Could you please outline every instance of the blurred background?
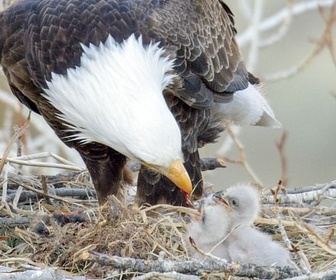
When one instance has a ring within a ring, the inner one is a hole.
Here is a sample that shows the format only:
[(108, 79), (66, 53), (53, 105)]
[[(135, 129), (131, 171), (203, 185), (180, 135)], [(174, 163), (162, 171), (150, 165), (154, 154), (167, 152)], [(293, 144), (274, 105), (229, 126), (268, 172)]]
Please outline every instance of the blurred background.
[[(206, 146), (202, 151), (203, 156), (217, 156), (227, 159), (227, 168), (205, 173), (205, 180), (213, 184), (217, 188), (223, 188), (238, 182), (256, 180), (266, 187), (274, 187), (280, 178), (288, 182), (288, 187), (298, 187), (336, 180), (336, 51), (332, 41), (336, 39), (336, 15), (335, 0), (323, 0), (313, 1), (309, 0), (297, 1), (279, 0), (275, 1), (263, 0), (226, 0), (235, 15), (236, 26), (239, 34), (237, 38), (249, 70), (262, 79), (267, 94), (267, 98), (278, 119), (283, 125), (283, 129), (273, 129), (257, 127), (232, 128), (236, 137), (243, 146), (246, 160), (254, 174), (253, 178), (241, 164), (230, 162), (239, 159), (239, 150), (225, 132), (218, 143)], [(27, 131), (23, 140), (23, 155), (30, 155), (47, 152), (61, 156), (72, 162), (74, 169), (84, 167), (78, 155), (60, 142), (52, 131), (39, 116), (34, 113), (31, 117), (31, 124)], [(14, 133), (13, 126), (22, 124), (29, 113), (9, 92), (4, 76), (0, 74), (0, 157), (3, 155)], [(63, 170), (58, 168), (45, 168), (28, 166), (21, 169), (24, 174), (54, 174)], [(45, 157), (36, 156), (36, 161), (56, 162), (52, 156)], [(283, 146), (281, 156), (277, 146), (285, 132), (286, 137)], [(13, 159), (17, 153), (17, 146), (13, 145), (8, 156)], [(285, 164), (281, 164), (281, 158)]]
[[(334, 1), (236, 1), (232, 0), (227, 2), (236, 16), (236, 24), (238, 32), (238, 41), (250, 71), (262, 79), (266, 90), (268, 100), (274, 111), (277, 118), (283, 125), (283, 129), (272, 129), (256, 127), (245, 127), (241, 129), (238, 137), (245, 148), (246, 158), (261, 183), (266, 186), (275, 186), (279, 179), (288, 180), (288, 186), (295, 187), (327, 182), (336, 179), (336, 62), (336, 48), (328, 49), (326, 43), (336, 39), (336, 14)], [(241, 165), (227, 163), (228, 167), (223, 170), (213, 172), (208, 174), (207, 180), (219, 186), (225, 187), (240, 181), (248, 181), (252, 179)], [(281, 162), (276, 143), (280, 141), (283, 132), (287, 135), (284, 145), (284, 153), (287, 169), (285, 176), (281, 176)], [(233, 148), (226, 152), (225, 156), (235, 159), (239, 158), (237, 147)], [(222, 147), (220, 142), (211, 148), (211, 152), (216, 151)]]

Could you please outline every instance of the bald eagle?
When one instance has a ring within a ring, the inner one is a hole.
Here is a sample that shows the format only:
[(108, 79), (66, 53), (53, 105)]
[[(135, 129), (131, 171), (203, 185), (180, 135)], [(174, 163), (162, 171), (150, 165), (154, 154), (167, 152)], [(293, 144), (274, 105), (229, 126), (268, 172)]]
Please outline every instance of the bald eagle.
[(92, 178), (100, 205), (105, 202), (108, 195), (118, 195), (129, 177), (126, 165), (127, 159), (138, 161), (142, 166), (138, 176), (138, 202), (154, 204), (162, 201), (179, 205), (186, 204), (184, 193), (192, 193), (197, 197), (201, 195), (203, 186), (198, 149), (205, 144), (214, 141), (222, 130), (221, 120), (215, 113), (215, 104), (231, 102), (235, 92), (244, 90), (258, 82), (245, 68), (236, 41), (233, 14), (223, 0), (21, 0), (0, 14), (0, 60), (11, 90), (16, 97), (31, 110), (41, 115), (65, 144), (76, 149), (84, 161)]

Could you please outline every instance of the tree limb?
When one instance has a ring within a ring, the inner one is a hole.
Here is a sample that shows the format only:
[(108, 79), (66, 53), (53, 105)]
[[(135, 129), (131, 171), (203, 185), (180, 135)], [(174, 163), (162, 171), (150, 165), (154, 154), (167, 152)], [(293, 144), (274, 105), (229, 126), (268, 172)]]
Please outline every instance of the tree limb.
[(114, 269), (118, 269), (127, 270), (127, 272), (137, 272), (146, 273), (155, 272), (164, 273), (173, 271), (178, 273), (193, 274), (191, 275), (201, 276), (207, 271), (229, 273), (236, 276), (245, 277), (254, 277), (266, 279), (274, 278), (278, 279), (296, 276), (298, 272), (289, 268), (267, 267), (258, 267), (254, 265), (228, 263), (226, 260), (221, 261), (219, 260), (209, 260), (205, 261), (193, 260), (172, 260), (168, 259), (162, 260), (147, 260), (124, 257), (112, 256), (92, 251), (86, 251), (80, 255), (79, 260), (91, 261), (91, 262), (99, 264), (103, 266), (110, 266)]

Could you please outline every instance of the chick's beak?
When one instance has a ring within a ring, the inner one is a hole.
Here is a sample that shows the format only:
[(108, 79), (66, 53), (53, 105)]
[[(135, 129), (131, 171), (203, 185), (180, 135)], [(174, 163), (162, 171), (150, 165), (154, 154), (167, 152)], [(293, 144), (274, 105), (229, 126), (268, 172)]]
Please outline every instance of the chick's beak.
[(163, 171), (162, 174), (169, 178), (175, 185), (188, 194), (190, 194), (192, 190), (192, 184), (189, 176), (181, 160), (174, 160), (170, 165), (167, 170)]
[(225, 194), (223, 193), (225, 192), (220, 191), (215, 193), (214, 192), (213, 199), (214, 199), (216, 203), (223, 204), (225, 207), (230, 208), (230, 205), (226, 198)]

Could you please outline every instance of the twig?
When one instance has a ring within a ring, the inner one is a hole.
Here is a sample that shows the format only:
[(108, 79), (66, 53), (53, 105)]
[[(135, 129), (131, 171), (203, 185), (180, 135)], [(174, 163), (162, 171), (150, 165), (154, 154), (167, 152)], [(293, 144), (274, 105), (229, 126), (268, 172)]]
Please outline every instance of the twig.
[(336, 190), (336, 180), (330, 182), (321, 184), (317, 184), (313, 186), (307, 186), (288, 188), (287, 191), (288, 194), (295, 194), (308, 192), (313, 191), (324, 191), (327, 189), (331, 188), (335, 188)]
[(240, 227), (240, 224), (236, 225), (238, 226), (233, 227), (227, 235), (221, 240), (216, 244), (215, 245), (210, 251), (209, 253), (211, 254), (219, 245), (225, 242), (238, 227)]
[(303, 203), (314, 202), (318, 202), (323, 199), (331, 198), (336, 199), (336, 181), (332, 181), (334, 182), (324, 184), (325, 188), (314, 190), (306, 190), (308, 191), (303, 190), (299, 193), (296, 191), (292, 194), (290, 188), (287, 188), (288, 190), (286, 195), (282, 194), (277, 195), (277, 201), (275, 201), (274, 195), (263, 195), (261, 199), (263, 204), (275, 204), (278, 202), (280, 204)]
[[(310, 214), (313, 213), (317, 215), (328, 216), (335, 216), (336, 214), (336, 208), (333, 208), (325, 206), (316, 206), (312, 207), (281, 207), (281, 212), (284, 213), (294, 212), (295, 214), (304, 215)], [(276, 212), (279, 207), (277, 206), (271, 206), (263, 205), (263, 210), (264, 212), (268, 211), (272, 212)]]
[(1, 201), (6, 201), (7, 192), (8, 186), (8, 169), (6, 165), (4, 165), (3, 179), (1, 183), (2, 183), (2, 194)]
[(4, 209), (3, 210), (3, 212), (9, 216), (9, 217), (14, 218), (14, 214), (13, 214), (11, 209), (8, 203), (6, 202), (2, 202), (0, 205), (0, 210)]
[(31, 224), (34, 219), (35, 218), (27, 217), (23, 217), (11, 218), (1, 217), (0, 220), (0, 226), (3, 227), (7, 227), (11, 228), (27, 226)]
[[(194, 249), (203, 256), (206, 257), (202, 260), (204, 261), (208, 258), (212, 260), (218, 261), (221, 262), (229, 262), (226, 259), (222, 258), (216, 256), (211, 253), (222, 241), (218, 242), (210, 251), (211, 252), (206, 252), (199, 248), (191, 236), (189, 236), (189, 242)], [(227, 236), (223, 239), (225, 239), (229, 236)]]
[(284, 150), (287, 138), (288, 135), (286, 131), (283, 131), (283, 132), (279, 141), (280, 142), (276, 142), (276, 146), (278, 150), (280, 156), (281, 166), (281, 173), (280, 180), (281, 180), (283, 185), (286, 186), (288, 185), (287, 166), (287, 158)]
[(259, 44), (259, 48), (264, 48), (273, 45), (281, 40), (288, 32), (292, 22), (293, 16), (292, 12), (293, 4), (294, 0), (288, 0), (287, 3), (287, 9), (284, 11), (286, 12), (282, 23), (276, 32), (266, 39), (263, 39)]
[(85, 170), (81, 167), (78, 167), (78, 166), (62, 164), (54, 163), (50, 163), (33, 161), (29, 161), (19, 160), (11, 158), (9, 158), (5, 159), (4, 157), (0, 160), (4, 160), (5, 162), (9, 162), (9, 163), (22, 165), (27, 166), (43, 167), (50, 168), (55, 168), (67, 170), (80, 171)]
[[(317, 42), (313, 50), (305, 57), (298, 63), (294, 66), (286, 70), (270, 74), (265, 75), (263, 78), (268, 81), (275, 81), (281, 79), (285, 79), (292, 76), (296, 74), (307, 66), (312, 60), (314, 58), (326, 47), (328, 48), (332, 58), (334, 64), (336, 67), (336, 57), (333, 51), (333, 32), (332, 28), (336, 21), (336, 4), (335, 2), (331, 5), (331, 9), (329, 17), (322, 16), (326, 24), (325, 29), (321, 37)], [(321, 9), (320, 12), (322, 14)]]
[(10, 158), (13, 160), (19, 160), (28, 161), (36, 159), (41, 159), (51, 157), (55, 159), (64, 164), (69, 165), (73, 165), (75, 164), (67, 160), (62, 157), (50, 152), (43, 152), (41, 153), (33, 154), (22, 156), (18, 156), (14, 158)]
[(38, 264), (32, 261), (31, 259), (27, 258), (18, 257), (15, 257), (11, 258), (4, 258), (0, 259), (0, 263), (10, 264), (11, 263), (21, 263), (28, 264), (38, 267)]
[[(228, 125), (226, 129), (226, 131), (233, 141), (238, 149), (239, 153), (239, 159), (235, 162), (239, 164), (240, 164), (244, 167), (247, 172), (251, 177), (257, 184), (262, 185), (259, 179), (250, 166), (246, 158), (244, 146), (242, 145), (232, 129), (230, 125)], [(225, 159), (228, 161), (231, 161), (227, 159)]]
[[(216, 154), (223, 158), (225, 154), (231, 150), (235, 143), (231, 137), (226, 135), (223, 140), (220, 147), (219, 147)], [(232, 131), (236, 136), (236, 137), (240, 134), (241, 128), (240, 126), (235, 125), (227, 123), (225, 123), (225, 127), (229, 125)]]
[(158, 204), (148, 207), (143, 208), (139, 211), (144, 213), (146, 212), (155, 210), (161, 208), (167, 210), (175, 211), (179, 213), (192, 214), (196, 215), (200, 213), (197, 210), (190, 208), (180, 206), (176, 206), (164, 204)]
[[(22, 155), (22, 140), (24, 136), (24, 134), (22, 134), (17, 138), (16, 142), (17, 148), (17, 157), (23, 156)], [(16, 124), (14, 127), (15, 132), (18, 132), (20, 129)], [(21, 173), (22, 169), (22, 167), (21, 165), (17, 171), (19, 173)]]
[(201, 158), (201, 167), (202, 171), (215, 170), (213, 169), (221, 168), (225, 168), (226, 166), (225, 161), (223, 159), (213, 158)]
[(173, 271), (173, 272), (164, 273), (152, 272), (146, 274), (141, 276), (134, 277), (131, 279), (136, 280), (157, 279), (164, 279), (187, 280), (197, 280), (200, 278), (197, 276), (182, 274), (178, 273)]
[[(72, 204), (80, 206), (83, 206), (80, 204), (78, 204), (82, 201), (78, 201), (73, 199), (65, 199), (56, 195), (50, 194), (46, 194), (42, 191), (34, 188), (30, 186), (25, 184), (21, 184), (22, 187), (26, 189), (30, 190), (42, 196), (47, 196), (56, 200)], [(17, 182), (16, 182), (17, 184), (19, 183)], [(14, 179), (13, 181), (15, 182)]]
[[(52, 191), (56, 196), (63, 197), (83, 197), (81, 198), (95, 197), (95, 190), (93, 189), (89, 189), (69, 188), (58, 188), (60, 189), (55, 189)], [(25, 201), (29, 199), (33, 200), (38, 198), (41, 197), (36, 194), (36, 192), (32, 191), (22, 191), (19, 197), (19, 201)], [(12, 193), (14, 194), (7, 195), (6, 201), (8, 202), (13, 200), (14, 198), (18, 196), (17, 193)]]
[[(278, 210), (277, 213), (278, 227), (280, 231), (282, 238), (288, 250), (292, 250), (293, 248), (292, 244), (288, 237), (287, 233), (284, 227), (284, 225), (282, 219), (280, 215), (279, 207), (277, 205)], [(304, 258), (303, 253), (301, 254), (296, 254), (301, 257), (300, 258), (301, 262), (299, 262), (306, 265), (302, 265), (303, 271), (306, 273), (310, 273), (311, 271), (311, 269), (309, 263), (304, 262), (303, 259), (306, 260), (306, 258)], [(302, 272), (296, 264), (292, 261), (291, 262), (292, 266), (302, 273)]]
[[(316, 10), (320, 7), (330, 7), (334, 4), (334, 0), (321, 0), (317, 1), (302, 1), (294, 4), (291, 11), (293, 16), (301, 15), (310, 11)], [(287, 18), (288, 14), (288, 8), (286, 7), (265, 19), (261, 23), (258, 27), (259, 32), (264, 32), (269, 30), (281, 24)], [(239, 35), (238, 33), (237, 40), (241, 47), (245, 46), (252, 39), (253, 29), (254, 28), (250, 27)]]
[[(17, 192), (16, 190), (15, 195), (13, 201), (13, 209), (18, 209), (18, 207), (17, 206), (21, 196), (23, 190), (22, 186), (20, 186), (17, 188)], [(8, 201), (8, 198), (5, 200)]]
[[(219, 168), (225, 168), (226, 166), (225, 162), (223, 159), (213, 158), (201, 158), (201, 170), (204, 171), (213, 170)], [(141, 164), (137, 162), (130, 161), (129, 163), (128, 161), (128, 165), (133, 172), (137, 172), (140, 170), (141, 166)]]
[(312, 280), (329, 279), (335, 279), (336, 277), (336, 270), (334, 269), (330, 270), (329, 270), (321, 272), (313, 273), (308, 275), (304, 275), (290, 278), (286, 279), (288, 280)]
[[(74, 185), (79, 184), (77, 185), (91, 186), (89, 172), (85, 171), (80, 172), (76, 171), (75, 172), (61, 173), (51, 176), (43, 175), (46, 179), (47, 184), (52, 185), (56, 188), (60, 188), (67, 187), (69, 184)], [(27, 184), (33, 186), (37, 184), (40, 184), (42, 175), (26, 176), (12, 173), (8, 173), (7, 179), (8, 183), (8, 189), (15, 189), (22, 184)]]
[(0, 175), (2, 171), (12, 147), (20, 136), (23, 134), (28, 127), (30, 123), (30, 112), (29, 114), (26, 121), (22, 127), (15, 132), (7, 146), (0, 161)]
[(325, 12), (321, 6), (319, 7), (319, 11), (322, 17), (325, 22), (326, 27), (323, 36), (319, 42), (319, 43), (328, 48), (334, 64), (335, 67), (336, 65), (336, 55), (334, 47), (334, 35), (333, 28), (336, 23), (336, 2), (335, 0), (333, 4), (331, 7), (329, 16), (325, 15), (324, 12)]
[(263, 8), (264, 4), (264, 0), (256, 0), (251, 23), (252, 32), (251, 45), (249, 51), (247, 63), (248, 68), (253, 72), (255, 70), (258, 59), (259, 49), (260, 32), (258, 30), (262, 16)]
[[(273, 225), (279, 225), (279, 221), (278, 219), (268, 218), (264, 218), (258, 217), (255, 221), (256, 224)], [(296, 227), (296, 222), (290, 221), (282, 221), (283, 226), (288, 227)]]

